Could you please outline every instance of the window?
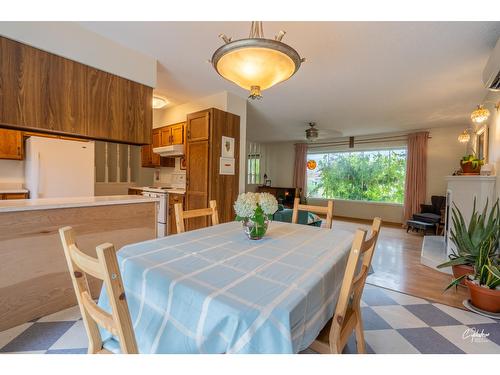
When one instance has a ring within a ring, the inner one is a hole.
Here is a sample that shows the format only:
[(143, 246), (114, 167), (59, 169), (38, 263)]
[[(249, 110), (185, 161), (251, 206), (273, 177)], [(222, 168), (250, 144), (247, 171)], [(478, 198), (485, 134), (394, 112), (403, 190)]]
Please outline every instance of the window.
[(322, 153), (308, 154), (308, 160), (315, 160), (317, 164), (314, 170), (307, 170), (307, 192), (309, 197), (320, 198), (383, 202), (398, 203), (402, 204), (404, 200), (404, 191), (407, 150), (402, 148), (397, 149), (368, 151)]
[(260, 145), (255, 143), (248, 143), (248, 148), (249, 152), (247, 160), (247, 184), (261, 184), (261, 154)]

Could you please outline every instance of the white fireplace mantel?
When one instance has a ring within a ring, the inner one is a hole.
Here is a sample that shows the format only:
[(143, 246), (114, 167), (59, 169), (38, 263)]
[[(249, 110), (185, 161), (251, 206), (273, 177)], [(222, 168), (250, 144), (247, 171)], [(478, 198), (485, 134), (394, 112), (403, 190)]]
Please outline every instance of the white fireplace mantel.
[(447, 229), (447, 254), (451, 254), (450, 243), (451, 245), (450, 234), (450, 230), (452, 225), (451, 220), (451, 209), (456, 206), (462, 214), (466, 223), (469, 221), (473, 211), (474, 197), (476, 200), (476, 210), (480, 212), (483, 210), (487, 202), (490, 210), (495, 200), (495, 188), (496, 176), (479, 176), (447, 176), (447, 204), (449, 213), (447, 219), (450, 225), (446, 225)]
[[(481, 212), (484, 208), (487, 202), (490, 210), (495, 200), (495, 190), (496, 176), (469, 175), (471, 176), (446, 176), (445, 179), (447, 181), (446, 210), (445, 236), (426, 236), (422, 248), (421, 263), (430, 267), (437, 269), (436, 266), (448, 260), (448, 255), (452, 253), (451, 246), (455, 246), (451, 243), (450, 232), (452, 226), (451, 215), (452, 208), (456, 206), (462, 214), (466, 223), (469, 222), (473, 210), (474, 198), (476, 199), (476, 210)], [(450, 269), (438, 269), (439, 271), (449, 273)]]

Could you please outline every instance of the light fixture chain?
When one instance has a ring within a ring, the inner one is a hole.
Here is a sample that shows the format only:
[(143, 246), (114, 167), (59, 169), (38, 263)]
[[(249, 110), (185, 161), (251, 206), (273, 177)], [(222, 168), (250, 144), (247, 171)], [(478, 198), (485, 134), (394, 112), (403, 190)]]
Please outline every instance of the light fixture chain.
[(250, 35), (249, 33), (249, 38), (264, 38), (263, 27), (262, 21), (252, 21), (251, 26)]

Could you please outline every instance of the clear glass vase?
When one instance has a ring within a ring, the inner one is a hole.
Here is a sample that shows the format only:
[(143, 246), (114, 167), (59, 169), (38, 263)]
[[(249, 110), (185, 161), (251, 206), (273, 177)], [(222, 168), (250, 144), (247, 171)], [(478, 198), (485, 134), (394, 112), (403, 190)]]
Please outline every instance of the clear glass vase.
[(258, 240), (262, 238), (265, 234), (268, 228), (269, 222), (270, 221), (266, 218), (263, 225), (257, 223), (250, 219), (246, 219), (242, 222), (243, 224), (244, 231), (248, 238), (252, 240)]

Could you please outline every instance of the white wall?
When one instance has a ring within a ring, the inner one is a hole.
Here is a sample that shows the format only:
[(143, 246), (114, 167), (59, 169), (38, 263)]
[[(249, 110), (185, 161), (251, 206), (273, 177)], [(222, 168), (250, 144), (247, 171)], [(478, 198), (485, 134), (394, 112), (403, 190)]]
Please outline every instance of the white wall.
[[(203, 97), (191, 102), (154, 111), (153, 118), (153, 128), (161, 127), (185, 121), (187, 114), (211, 108), (216, 108), (240, 116), (240, 162), (239, 189), (240, 193), (245, 191), (246, 163), (246, 142), (247, 100), (227, 91), (223, 91), (209, 96)], [(161, 180), (165, 180), (169, 177), (164, 175), (167, 173), (172, 173), (172, 168), (161, 168), (160, 177)]]
[(0, 183), (10, 183), (14, 182), (19, 183), (24, 183), (24, 161), (14, 160), (0, 160)]
[(445, 195), (447, 186), (444, 176), (450, 175), (455, 171), (460, 169), (459, 162), (461, 157), (465, 155), (466, 151), (466, 146), (458, 141), (458, 136), (464, 129), (467, 125), (460, 126), (437, 128), (430, 129), (430, 133), (431, 139), (428, 140), (427, 182), (426, 190), (427, 202), (430, 203), (431, 195)]
[(247, 98), (242, 98), (232, 93), (228, 92), (227, 95), (227, 104), (226, 111), (230, 113), (236, 114), (240, 116), (240, 148), (239, 171), (239, 192), (241, 193), (245, 192), (246, 174), (246, 140), (247, 118)]
[(493, 92), (491, 90), (485, 99), (485, 107), (488, 108), (491, 114), (488, 120), (489, 128), (489, 163), (494, 165), (497, 177), (496, 186), (496, 193), (497, 197), (500, 197), (500, 115), (499, 110), (495, 109), (495, 104), (500, 104), (500, 92)]
[(156, 84), (157, 63), (155, 58), (123, 46), (89, 30), (81, 26), (76, 22), (0, 22), (0, 35), (67, 58), (154, 88)]
[(166, 126), (177, 123), (186, 121), (186, 114), (192, 113), (210, 108), (216, 108), (227, 112), (228, 93), (225, 91), (208, 96), (203, 97), (191, 102), (170, 107), (160, 110), (155, 110), (154, 113), (155, 117), (153, 123), (153, 128)]
[[(459, 160), (467, 148), (456, 139), (465, 126), (450, 127), (429, 129), (431, 138), (428, 144), (427, 183), (427, 203), (432, 195), (445, 195), (446, 189), (446, 182), (443, 178), (459, 168)], [(294, 142), (281, 142), (277, 143), (267, 143), (263, 145), (265, 152), (265, 157), (263, 173), (265, 172), (272, 181), (272, 186), (285, 187), (291, 187), (293, 182), (294, 158)], [(379, 216), (385, 221), (398, 223), (402, 222), (403, 212), (403, 205), (371, 202), (362, 202), (343, 200), (335, 200), (335, 216), (371, 219), (375, 216)], [(311, 198), (307, 200), (312, 204), (324, 205), (324, 201)], [(248, 191), (254, 191), (253, 186), (249, 185)]]

